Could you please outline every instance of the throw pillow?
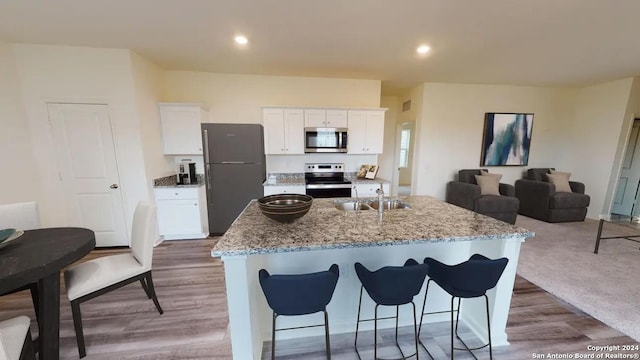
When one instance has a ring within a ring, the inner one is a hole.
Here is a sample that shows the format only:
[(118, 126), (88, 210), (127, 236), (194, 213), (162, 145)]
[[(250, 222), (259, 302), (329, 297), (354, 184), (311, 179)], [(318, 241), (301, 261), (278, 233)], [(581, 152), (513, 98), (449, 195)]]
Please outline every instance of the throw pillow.
[(502, 176), (503, 175), (497, 174), (491, 174), (489, 175), (475, 175), (476, 181), (479, 186), (481, 191), (481, 195), (493, 195), (500, 196), (499, 187), (499, 182)]
[(550, 169), (550, 173), (553, 174), (557, 174), (561, 175), (566, 176), (567, 180), (569, 180), (571, 173), (566, 172), (562, 172), (554, 170), (555, 169)]
[(567, 173), (561, 174), (556, 174), (546, 174), (548, 181), (549, 182), (555, 185), (556, 189), (556, 192), (572, 192), (568, 179), (568, 177), (569, 176), (563, 175)]

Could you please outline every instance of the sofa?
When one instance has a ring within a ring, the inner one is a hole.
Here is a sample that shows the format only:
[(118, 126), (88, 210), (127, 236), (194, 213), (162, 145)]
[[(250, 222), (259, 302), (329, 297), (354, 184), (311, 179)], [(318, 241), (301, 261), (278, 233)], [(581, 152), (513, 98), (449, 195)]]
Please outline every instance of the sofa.
[(482, 195), (481, 189), (476, 180), (476, 175), (481, 175), (481, 169), (463, 169), (458, 172), (458, 177), (457, 181), (452, 181), (447, 184), (446, 191), (446, 202), (512, 224), (515, 224), (519, 206), (519, 200), (514, 195), (514, 186), (507, 184), (499, 183), (499, 195)]
[(515, 181), (515, 196), (519, 199), (520, 203), (519, 214), (547, 222), (553, 223), (562, 222), (584, 221), (590, 201), (590, 197), (585, 194), (585, 186), (582, 182), (569, 181), (570, 192), (567, 191), (561, 192), (556, 191), (556, 185), (548, 181), (548, 176), (554, 168), (533, 168), (527, 170), (526, 178)]

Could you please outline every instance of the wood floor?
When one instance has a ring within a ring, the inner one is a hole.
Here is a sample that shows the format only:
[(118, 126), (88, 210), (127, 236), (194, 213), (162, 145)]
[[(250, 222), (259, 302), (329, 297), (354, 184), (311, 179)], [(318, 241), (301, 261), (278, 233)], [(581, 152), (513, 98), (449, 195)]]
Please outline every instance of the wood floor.
[[(159, 315), (139, 284), (135, 283), (81, 304), (88, 359), (231, 359), (223, 267), (220, 260), (209, 256), (214, 239), (198, 240), (164, 242), (154, 250), (153, 277), (159, 300), (165, 312)], [(587, 350), (588, 345), (620, 345), (637, 343), (549, 294), (522, 278), (517, 277), (507, 329), (511, 345), (494, 349), (494, 359), (534, 359), (533, 354), (603, 354)], [(324, 343), (322, 338), (277, 342), (277, 359), (324, 359)], [(78, 356), (69, 303), (63, 289), (61, 301), (60, 359), (77, 359)], [(421, 338), (435, 358), (449, 359), (448, 322), (428, 326)], [(0, 297), (0, 320), (24, 313), (35, 320), (29, 292)], [(355, 359), (352, 334), (331, 336), (333, 359)], [(371, 357), (372, 334), (362, 335), (363, 359)], [(125, 250), (94, 250), (86, 259), (119, 253)], [(408, 353), (411, 347), (407, 329), (403, 329), (405, 334), (401, 338), (401, 343)], [(383, 345), (388, 345), (391, 333), (379, 334)], [(393, 348), (386, 347), (380, 355), (397, 356)], [(456, 352), (456, 359), (469, 359), (468, 355), (463, 352)], [(270, 347), (265, 343), (264, 359), (270, 358)], [(37, 323), (32, 322), (31, 331), (37, 336)], [(479, 358), (488, 358), (488, 352), (484, 350), (479, 353)], [(609, 353), (635, 354), (639, 351), (620, 351)], [(421, 349), (420, 359), (429, 359), (425, 354)], [(461, 333), (468, 333), (461, 327)]]

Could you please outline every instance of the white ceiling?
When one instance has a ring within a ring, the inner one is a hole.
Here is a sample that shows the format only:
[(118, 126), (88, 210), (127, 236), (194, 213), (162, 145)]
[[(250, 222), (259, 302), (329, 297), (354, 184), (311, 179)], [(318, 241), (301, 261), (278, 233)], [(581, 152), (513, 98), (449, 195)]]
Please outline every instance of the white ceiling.
[[(374, 79), (383, 80), (383, 93), (390, 94), (422, 82), (440, 82), (510, 84), (544, 86), (575, 86), (640, 75), (640, 0), (290, 0), (0, 0), (0, 39), (15, 42), (119, 48), (129, 48), (166, 69), (251, 74)], [(247, 49), (238, 49), (231, 40), (236, 33), (245, 33), (251, 41)], [(414, 53), (419, 43), (428, 43), (433, 50), (424, 59)]]

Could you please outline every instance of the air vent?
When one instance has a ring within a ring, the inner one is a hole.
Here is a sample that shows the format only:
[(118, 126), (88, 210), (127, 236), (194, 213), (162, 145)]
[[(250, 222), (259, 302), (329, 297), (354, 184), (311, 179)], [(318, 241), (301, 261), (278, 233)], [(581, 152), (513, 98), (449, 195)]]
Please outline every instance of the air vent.
[(402, 103), (402, 111), (405, 112), (411, 110), (411, 100), (408, 100)]

